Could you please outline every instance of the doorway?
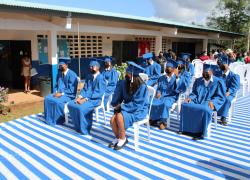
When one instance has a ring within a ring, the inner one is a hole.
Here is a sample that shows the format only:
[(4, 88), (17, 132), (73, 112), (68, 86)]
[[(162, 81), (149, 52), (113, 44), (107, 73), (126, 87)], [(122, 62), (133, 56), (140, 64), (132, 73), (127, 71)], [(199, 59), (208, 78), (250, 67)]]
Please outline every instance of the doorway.
[(115, 60), (115, 64), (116, 63), (119, 65), (127, 61), (131, 61), (136, 60), (136, 59), (138, 55), (138, 42), (134, 41), (113, 41), (112, 46), (112, 56)]
[(194, 59), (195, 57), (195, 43), (178, 42), (177, 42), (173, 42), (172, 47), (174, 48), (172, 48), (175, 53), (177, 53), (178, 56), (181, 53), (190, 53), (191, 55), (191, 59)]
[(16, 89), (23, 89), (24, 87), (23, 78), (21, 75), (22, 65), (21, 60), (25, 53), (26, 53), (26, 51), (31, 58), (31, 41), (26, 41), (4, 40), (0, 40), (0, 86), (9, 87), (7, 88)]

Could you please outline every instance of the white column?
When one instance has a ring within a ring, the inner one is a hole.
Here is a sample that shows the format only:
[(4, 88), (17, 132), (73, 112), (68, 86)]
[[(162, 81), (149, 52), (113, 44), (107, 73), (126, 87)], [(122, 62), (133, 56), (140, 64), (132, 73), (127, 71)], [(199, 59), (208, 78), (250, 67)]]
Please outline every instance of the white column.
[(155, 47), (155, 53), (157, 57), (160, 50), (161, 52), (162, 50), (162, 36), (156, 36)]
[(208, 47), (208, 39), (203, 39), (203, 51), (207, 51)]
[(57, 71), (58, 71), (57, 64), (58, 63), (57, 56), (57, 32), (55, 30), (52, 30), (48, 31), (48, 57), (49, 63), (51, 66), (51, 80), (52, 80), (51, 87), (52, 93), (53, 91), (53, 87), (54, 87), (56, 83)]

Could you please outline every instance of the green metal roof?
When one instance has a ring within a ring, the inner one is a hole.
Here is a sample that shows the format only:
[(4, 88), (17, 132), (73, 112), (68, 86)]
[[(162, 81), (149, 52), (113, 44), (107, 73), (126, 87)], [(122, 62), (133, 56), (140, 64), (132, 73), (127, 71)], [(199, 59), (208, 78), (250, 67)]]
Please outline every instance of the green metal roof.
[(185, 28), (203, 31), (207, 31), (212, 32), (221, 33), (233, 36), (244, 36), (244, 34), (237, 33), (220, 30), (215, 29), (207, 27), (176, 22), (158, 18), (150, 17), (152, 18), (136, 16), (110, 12), (91, 10), (82, 8), (78, 8), (62, 6), (53, 5), (22, 1), (18, 0), (0, 0), (0, 8), (5, 8), (31, 10), (40, 10), (52, 12), (56, 12), (66, 14), (69, 12), (71, 12), (72, 17), (82, 15), (86, 15), (96, 17), (107, 18), (111, 19), (127, 21), (127, 22), (132, 21), (139, 22), (145, 24), (150, 24), (162, 26), (169, 26), (179, 28)]

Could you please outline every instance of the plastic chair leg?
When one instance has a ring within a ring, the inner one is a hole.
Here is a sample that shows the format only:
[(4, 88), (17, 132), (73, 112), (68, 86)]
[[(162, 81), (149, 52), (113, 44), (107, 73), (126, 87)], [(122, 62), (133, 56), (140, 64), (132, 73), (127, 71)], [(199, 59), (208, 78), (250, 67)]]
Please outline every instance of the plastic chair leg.
[(96, 121), (99, 122), (99, 110), (97, 109), (95, 109)]
[(139, 149), (139, 144), (138, 146), (139, 140), (139, 126), (136, 124), (135, 123), (134, 130), (134, 143), (135, 151), (138, 151)]
[(107, 125), (106, 116), (105, 109), (106, 108), (102, 107), (103, 114), (105, 125)]
[(150, 135), (150, 125), (148, 120), (146, 124), (147, 124), (148, 138), (149, 143), (150, 142), (150, 138), (151, 140)]

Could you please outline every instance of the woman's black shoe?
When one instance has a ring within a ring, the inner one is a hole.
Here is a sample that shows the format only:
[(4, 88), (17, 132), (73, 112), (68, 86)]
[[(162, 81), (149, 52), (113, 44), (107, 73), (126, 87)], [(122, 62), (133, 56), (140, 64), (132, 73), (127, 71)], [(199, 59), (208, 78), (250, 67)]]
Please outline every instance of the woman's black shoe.
[(119, 150), (123, 148), (128, 142), (127, 137), (126, 140), (123, 145), (119, 146), (118, 145), (117, 143), (114, 147), (114, 150)]

